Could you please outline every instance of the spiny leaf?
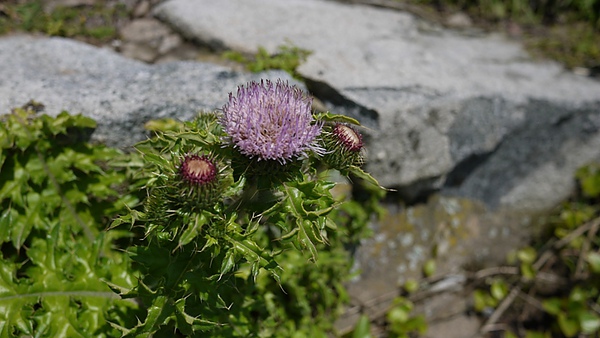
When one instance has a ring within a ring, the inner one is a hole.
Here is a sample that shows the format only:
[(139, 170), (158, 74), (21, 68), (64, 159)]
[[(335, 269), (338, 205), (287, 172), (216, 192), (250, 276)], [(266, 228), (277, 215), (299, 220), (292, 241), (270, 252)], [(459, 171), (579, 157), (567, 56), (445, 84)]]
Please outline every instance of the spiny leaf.
[[(186, 297), (178, 300), (175, 304), (176, 315), (179, 320), (178, 323), (181, 323), (182, 321), (188, 325), (189, 325), (191, 332), (202, 331), (207, 331), (221, 324), (213, 321), (207, 320), (192, 316), (186, 313), (185, 309)], [(182, 326), (181, 324), (177, 325), (181, 328)]]
[(208, 224), (208, 218), (203, 212), (195, 214), (194, 218), (193, 223), (187, 226), (187, 227), (179, 238), (178, 248), (179, 248), (191, 242), (195, 238), (199, 235), (204, 225)]
[(371, 184), (376, 186), (380, 189), (387, 191), (394, 191), (393, 189), (389, 189), (384, 187), (380, 185), (378, 181), (369, 174), (362, 170), (360, 167), (356, 166), (351, 166), (349, 170), (351, 173)]
[(360, 122), (357, 120), (353, 118), (349, 117), (345, 115), (333, 114), (330, 112), (321, 112), (316, 114), (315, 115), (315, 119), (323, 121), (332, 122), (339, 122), (348, 123), (360, 126)]
[[(277, 270), (281, 269), (272, 256), (268, 254), (265, 250), (261, 248), (252, 240), (248, 238), (238, 238), (240, 239), (233, 238), (225, 234), (225, 238), (233, 245), (234, 249), (251, 263), (255, 263), (269, 271), (274, 278), (280, 283), (280, 278)], [(256, 279), (256, 273), (252, 276)]]
[(308, 224), (298, 220), (297, 222), (297, 226), (299, 230), (298, 233), (298, 240), (300, 244), (303, 248), (307, 248), (310, 252), (313, 261), (317, 260), (318, 251), (313, 241), (309, 235), (310, 230), (307, 231), (306, 227), (312, 227), (312, 223), (309, 222)]

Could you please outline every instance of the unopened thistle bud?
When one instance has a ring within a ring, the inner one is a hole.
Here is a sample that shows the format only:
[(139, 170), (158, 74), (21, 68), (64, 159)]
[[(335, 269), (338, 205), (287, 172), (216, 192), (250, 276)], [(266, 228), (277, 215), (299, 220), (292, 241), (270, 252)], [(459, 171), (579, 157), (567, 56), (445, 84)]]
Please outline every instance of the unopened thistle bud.
[(200, 186), (209, 184), (214, 181), (217, 174), (217, 170), (214, 162), (204, 155), (186, 155), (183, 160), (180, 167), (180, 174), (182, 178), (191, 184), (199, 185)]
[(364, 145), (362, 135), (355, 129), (349, 125), (338, 122), (324, 126), (322, 135), (323, 145), (326, 151), (323, 157), (323, 161), (332, 168), (340, 170), (345, 170), (352, 166), (360, 166), (364, 163), (363, 150)]
[(201, 206), (207, 206), (213, 204), (221, 197), (222, 189), (222, 185), (219, 178), (220, 175), (218, 161), (208, 155), (189, 154), (184, 156), (179, 167), (179, 179), (180, 181), (178, 185), (179, 191), (184, 200), (192, 205)]

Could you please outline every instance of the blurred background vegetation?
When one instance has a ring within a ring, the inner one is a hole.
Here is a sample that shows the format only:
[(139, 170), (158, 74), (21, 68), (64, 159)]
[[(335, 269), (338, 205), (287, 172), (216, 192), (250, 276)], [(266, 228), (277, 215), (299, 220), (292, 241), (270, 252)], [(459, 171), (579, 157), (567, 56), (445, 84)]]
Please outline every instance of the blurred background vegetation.
[[(468, 19), (473, 26), (486, 31), (502, 31), (513, 38), (522, 40), (525, 46), (534, 57), (554, 59), (570, 68), (581, 67), (589, 69), (592, 74), (600, 72), (600, 0), (337, 0), (343, 2), (362, 3), (385, 7), (408, 10), (429, 19), (444, 23), (451, 16), (457, 13), (468, 14)], [(30, 32), (75, 38), (96, 44), (106, 43), (119, 38), (118, 29), (119, 24), (132, 18), (132, 8), (120, 0), (96, 1), (94, 5), (62, 6), (48, 6), (48, 1), (38, 0), (5, 0), (0, 3), (0, 34), (18, 31)], [(264, 59), (264, 55), (259, 55), (260, 60)]]
[(459, 12), (467, 13), (475, 26), (488, 30), (503, 31), (509, 35), (523, 40), (526, 47), (534, 56), (554, 59), (571, 68), (576, 67), (596, 68), (600, 66), (600, 0), (407, 0), (416, 5), (423, 5), (428, 10), (444, 17)]
[(98, 1), (93, 5), (65, 6), (49, 6), (43, 0), (3, 0), (0, 4), (0, 34), (6, 34), (12, 32), (22, 32), (39, 33), (47, 35), (74, 38), (97, 44), (109, 41), (118, 37), (117, 24), (121, 21), (127, 20), (130, 16), (129, 9), (122, 3), (118, 1)]

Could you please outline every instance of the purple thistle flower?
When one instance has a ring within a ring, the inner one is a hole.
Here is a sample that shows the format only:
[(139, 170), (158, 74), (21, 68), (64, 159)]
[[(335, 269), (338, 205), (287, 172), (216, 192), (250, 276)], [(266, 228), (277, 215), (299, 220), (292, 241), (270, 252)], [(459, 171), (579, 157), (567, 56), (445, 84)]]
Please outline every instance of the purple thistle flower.
[(316, 143), (316, 138), (321, 133), (322, 123), (315, 123), (311, 111), (312, 97), (307, 96), (298, 88), (278, 80), (274, 85), (270, 80), (262, 81), (260, 83), (254, 82), (239, 87), (236, 96), (230, 93), (228, 102), (223, 108), (224, 113), (221, 120), (230, 142), (243, 154), (251, 158), (256, 157), (260, 160), (276, 160), (283, 164), (295, 157), (306, 156), (308, 151), (313, 151), (319, 154), (324, 151)]

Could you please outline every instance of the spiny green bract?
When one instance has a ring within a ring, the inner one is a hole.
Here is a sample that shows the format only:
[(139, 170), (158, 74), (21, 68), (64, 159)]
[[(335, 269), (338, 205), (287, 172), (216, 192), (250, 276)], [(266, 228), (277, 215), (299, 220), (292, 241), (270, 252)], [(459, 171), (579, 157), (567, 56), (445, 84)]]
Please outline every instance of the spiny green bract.
[(0, 336), (68, 337), (85, 335), (99, 337), (113, 336), (118, 333), (108, 325), (109, 321), (121, 322), (134, 316), (135, 303), (120, 299), (109, 287), (129, 288), (134, 285), (134, 277), (128, 256), (113, 249), (114, 242), (128, 235), (118, 230), (109, 232), (103, 231), (110, 217), (137, 203), (137, 197), (125, 191), (126, 174), (109, 163), (123, 155), (119, 151), (101, 146), (92, 146), (82, 141), (95, 126), (94, 120), (81, 116), (72, 116), (64, 112), (55, 117), (38, 114), (43, 108), (40, 104), (30, 103), (26, 107), (13, 110), (9, 115), (0, 116), (0, 222)]

